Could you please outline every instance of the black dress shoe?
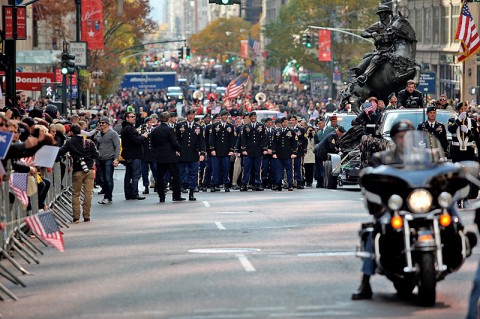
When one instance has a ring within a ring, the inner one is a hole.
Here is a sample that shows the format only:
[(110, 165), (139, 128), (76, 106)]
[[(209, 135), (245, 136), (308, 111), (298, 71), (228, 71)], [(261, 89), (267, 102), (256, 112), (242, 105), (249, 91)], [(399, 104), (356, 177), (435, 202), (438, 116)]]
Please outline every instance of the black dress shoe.
[(371, 299), (373, 294), (372, 291), (370, 284), (362, 284), (356, 292), (352, 294), (352, 300), (364, 300)]
[(173, 198), (172, 201), (177, 202), (184, 201), (187, 199), (180, 197), (176, 197), (178, 198)]
[(159, 201), (160, 203), (164, 203), (165, 202), (165, 198), (160, 198)]
[(282, 191), (282, 186), (277, 186), (275, 190), (278, 191)]
[(217, 191), (216, 188), (212, 187), (214, 188), (211, 188), (211, 192), (216, 192)]
[(265, 190), (261, 187), (255, 187), (254, 190), (257, 191), (263, 191)]
[(142, 194), (149, 194), (149, 189), (147, 188), (146, 187)]
[(297, 189), (304, 189), (304, 186), (303, 185), (299, 185), (298, 187), (297, 185)]
[(288, 191), (293, 191), (293, 187), (291, 185), (288, 189)]
[(247, 186), (242, 186), (240, 189), (240, 191), (248, 191), (248, 190)]
[(225, 192), (230, 192), (230, 189), (229, 188), (225, 188)]
[(143, 200), (147, 198), (142, 196), (137, 196), (130, 199), (133, 200)]

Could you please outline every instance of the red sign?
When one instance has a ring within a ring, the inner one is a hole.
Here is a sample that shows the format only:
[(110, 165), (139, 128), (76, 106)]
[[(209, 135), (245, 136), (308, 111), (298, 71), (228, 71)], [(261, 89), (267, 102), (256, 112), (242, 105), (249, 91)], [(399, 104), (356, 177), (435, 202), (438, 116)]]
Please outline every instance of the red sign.
[(4, 32), (5, 40), (12, 40), (14, 39), (13, 34), (14, 29), (13, 22), (13, 6), (5, 6), (5, 5), (2, 7), (3, 11), (3, 28)]
[(27, 39), (27, 35), (26, 20), (27, 20), (26, 13), (26, 7), (24, 6), (17, 6), (17, 40), (25, 40)]
[[(61, 70), (60, 68), (56, 68), (55, 71), (55, 82), (62, 83), (63, 75), (61, 74)], [(76, 71), (73, 75), (72, 73), (72, 84), (73, 86), (77, 85), (77, 78)], [(70, 85), (70, 75), (67, 75), (67, 85)]]
[(329, 30), (320, 29), (318, 33), (318, 60), (321, 61), (326, 62), (330, 62), (332, 58), (331, 55), (331, 31)]
[(104, 48), (103, 33), (103, 12), (102, 1), (94, 0), (81, 0), (82, 16), (82, 28), (81, 26), (82, 33), (81, 37), (83, 41), (87, 42), (89, 50), (96, 49), (102, 50)]
[(16, 72), (16, 86), (17, 90), (34, 91), (40, 91), (43, 84), (54, 82), (54, 73), (40, 73), (20, 72)]

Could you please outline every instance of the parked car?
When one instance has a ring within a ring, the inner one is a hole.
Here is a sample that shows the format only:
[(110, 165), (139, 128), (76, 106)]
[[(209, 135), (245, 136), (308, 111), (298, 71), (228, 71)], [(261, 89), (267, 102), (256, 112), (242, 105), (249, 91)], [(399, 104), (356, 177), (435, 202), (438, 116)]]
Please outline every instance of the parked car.
[(175, 86), (173, 87), (168, 87), (167, 90), (166, 95), (169, 101), (170, 100), (183, 101), (183, 92), (181, 87)]

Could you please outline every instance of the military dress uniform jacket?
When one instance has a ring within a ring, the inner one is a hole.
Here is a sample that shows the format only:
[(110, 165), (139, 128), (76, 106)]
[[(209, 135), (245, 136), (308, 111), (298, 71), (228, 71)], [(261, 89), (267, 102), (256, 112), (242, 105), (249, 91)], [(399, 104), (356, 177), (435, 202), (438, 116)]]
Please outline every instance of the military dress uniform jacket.
[(297, 138), (297, 156), (301, 157), (305, 155), (307, 147), (308, 142), (306, 137), (305, 136), (306, 130), (303, 128), (298, 126), (292, 129), (295, 133)]
[(148, 134), (147, 138), (144, 139), (142, 144), (143, 148), (143, 161), (148, 162), (154, 162), (156, 159), (155, 153), (151, 145), (151, 132), (153, 131), (153, 127), (149, 129), (144, 125), (143, 126), (142, 124), (140, 133), (142, 134), (146, 133)]
[(264, 145), (263, 146), (264, 150), (268, 150), (268, 149), (272, 150), (273, 148), (273, 144), (277, 128), (267, 128), (265, 127), (264, 141)]
[(438, 139), (441, 144), (444, 151), (446, 152), (448, 149), (448, 142), (447, 137), (446, 130), (445, 126), (441, 123), (437, 121), (434, 122), (433, 129), (431, 125), (428, 121), (427, 121), (420, 123), (416, 129), (421, 130), (429, 134), (434, 136)]
[(328, 158), (328, 154), (331, 153), (338, 153), (339, 149), (338, 148), (338, 137), (336, 133), (337, 132), (332, 132), (324, 138), (317, 147), (316, 157), (317, 157), (322, 161), (326, 161)]
[(244, 125), (241, 137), (241, 150), (247, 152), (247, 156), (252, 157), (261, 157), (263, 153), (264, 134), (265, 128), (263, 124), (257, 122), (255, 125), (251, 123)]
[[(450, 118), (448, 122), (448, 130), (452, 135), (452, 141), (451, 143), (450, 154), (454, 162), (465, 160), (475, 160), (474, 148), (475, 150), (475, 140), (478, 139), (477, 130), (477, 125), (475, 121), (467, 117), (464, 121), (459, 120), (457, 115), (455, 118)], [(462, 123), (467, 126), (468, 130), (465, 134), (461, 131), (461, 127)], [(465, 146), (465, 150), (461, 149)]]
[(213, 125), (213, 123), (203, 126), (204, 131), (204, 135), (206, 152), (209, 156), (210, 155), (212, 148), (211, 150), (210, 137), (211, 129)]
[(209, 134), (209, 143), (210, 151), (215, 151), (217, 156), (228, 156), (228, 153), (235, 151), (235, 147), (236, 137), (235, 129), (233, 125), (229, 123), (222, 124), (221, 122), (217, 122), (211, 126)]
[(297, 154), (298, 143), (298, 139), (295, 133), (295, 131), (289, 128), (280, 128), (275, 131), (273, 142), (272, 152), (276, 155), (278, 159), (290, 159), (292, 154)]
[(235, 139), (235, 152), (237, 153), (241, 153), (241, 137), (243, 130), (243, 125), (242, 125), (235, 127), (236, 136)]
[(180, 123), (178, 123), (176, 129), (177, 139), (180, 145), (180, 162), (195, 162), (199, 161), (199, 154), (205, 155), (205, 141), (202, 127), (197, 123), (193, 123), (190, 129), (187, 121)]
[(155, 128), (150, 135), (151, 143), (152, 148), (155, 154), (155, 161), (159, 163), (176, 163), (179, 161), (179, 157), (175, 153), (180, 151), (180, 145), (177, 140), (175, 132), (166, 123), (162, 123)]

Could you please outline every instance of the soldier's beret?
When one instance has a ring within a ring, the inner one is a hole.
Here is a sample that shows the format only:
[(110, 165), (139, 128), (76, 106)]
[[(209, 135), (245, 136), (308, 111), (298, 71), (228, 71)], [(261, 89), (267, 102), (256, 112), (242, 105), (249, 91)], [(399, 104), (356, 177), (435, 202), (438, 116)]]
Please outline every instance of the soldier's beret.
[(227, 112), (229, 111), (223, 110), (221, 111), (220, 111), (219, 115), (221, 116), (230, 114)]
[(178, 116), (176, 112), (172, 112), (168, 115), (170, 115), (170, 117), (177, 117)]
[(340, 131), (341, 133), (345, 133), (346, 131), (346, 130), (343, 126), (339, 125), (337, 128), (339, 132)]
[(336, 115), (332, 115), (330, 118), (331, 122), (333, 120), (337, 120), (338, 119)]
[(317, 120), (317, 124), (319, 122), (324, 122), (325, 120), (326, 119), (322, 116), (319, 116)]
[(271, 121), (272, 121), (272, 119), (268, 117), (264, 119), (264, 121), (265, 123)]
[(215, 113), (212, 117), (212, 119), (215, 119), (219, 117), (219, 116), (218, 112), (216, 115)]
[(147, 123), (151, 121), (153, 119), (151, 117), (147, 117), (144, 119), (144, 123)]
[(255, 115), (256, 117), (256, 112), (252, 111), (254, 112), (249, 113), (249, 115), (250, 117)]
[(275, 123), (281, 123), (282, 122), (282, 118), (276, 118), (275, 121)]
[(281, 119), (281, 123), (284, 123), (282, 122), (287, 121), (287, 118), (286, 117), (282, 117)]
[(464, 105), (464, 102), (458, 102), (455, 108), (457, 111), (461, 109), (460, 108)]
[(189, 109), (191, 110), (188, 110), (186, 114), (188, 115), (192, 114), (196, 114), (195, 110), (193, 109)]
[(427, 113), (432, 111), (436, 111), (436, 107), (432, 105), (428, 106), (426, 111)]

